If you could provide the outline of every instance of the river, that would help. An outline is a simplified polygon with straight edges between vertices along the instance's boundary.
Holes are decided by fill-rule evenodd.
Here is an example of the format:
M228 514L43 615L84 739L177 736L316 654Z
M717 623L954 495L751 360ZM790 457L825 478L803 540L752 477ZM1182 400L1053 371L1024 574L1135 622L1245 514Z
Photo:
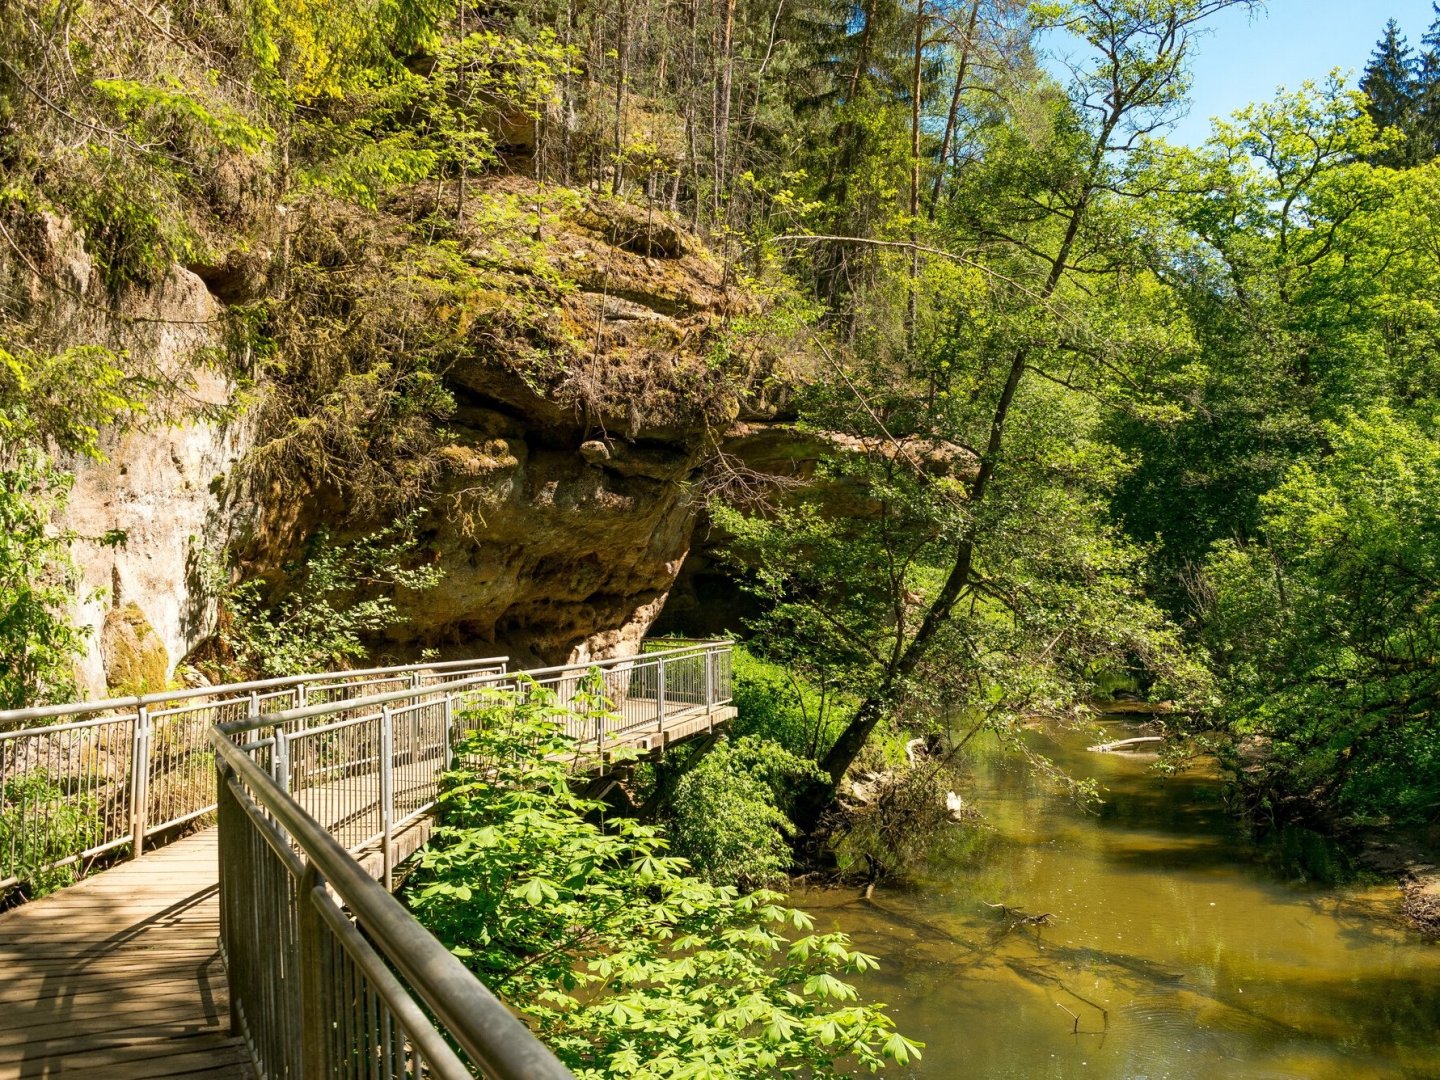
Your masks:
M880 958L881 970L858 979L867 998L888 1002L901 1031L928 1044L915 1076L1005 1078L1349 1080L1385 1077L1440 1077L1440 949L1399 924L1399 893L1392 883L1356 883L1341 852L1311 833L1291 832L1260 842L1248 838L1221 806L1219 780L1202 772L1162 779L1143 757L1086 753L1087 734L1036 735L1034 745L1076 776L1096 778L1106 800L1097 812L1081 809L1014 758L983 745L972 755L964 797L984 811L987 827L954 829L926 872L905 886L879 886L867 901L853 891L806 889L791 898L816 916L818 929L847 931L857 947ZM1049 913L1048 925L1015 925L1022 916Z

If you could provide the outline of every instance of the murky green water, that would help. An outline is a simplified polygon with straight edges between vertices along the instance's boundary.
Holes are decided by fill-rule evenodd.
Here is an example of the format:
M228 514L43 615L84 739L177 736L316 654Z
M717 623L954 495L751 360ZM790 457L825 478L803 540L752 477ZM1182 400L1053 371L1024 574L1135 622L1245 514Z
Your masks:
M851 892L807 891L794 897L826 929L842 929L882 961L882 971L862 979L867 994L890 1003L903 1032L928 1043L920 1076L1006 1078L1301 1078L1440 1077L1440 948L1424 942L1398 923L1398 892L1393 885L1325 885L1315 879L1341 870L1339 854L1317 841L1248 842L1219 805L1217 781L1198 775L1165 780L1148 771L1145 759L1084 753L1085 735L1036 736L1038 746L1077 775L1095 776L1108 790L1100 813L1086 815L1014 762L981 751L967 796L985 809L991 830L958 832L926 880L903 889L879 887L868 902ZM1054 915L1048 927L1020 926L987 903Z

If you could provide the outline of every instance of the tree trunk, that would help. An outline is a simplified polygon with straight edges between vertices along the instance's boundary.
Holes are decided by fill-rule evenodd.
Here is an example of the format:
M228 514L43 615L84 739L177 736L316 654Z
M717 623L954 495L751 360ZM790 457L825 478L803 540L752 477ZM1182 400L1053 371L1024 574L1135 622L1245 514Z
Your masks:
M720 210L720 202L728 177L727 165L734 62L733 51L733 37L736 0L726 0L726 8L722 26L721 49L721 66L718 95L716 125L716 150L715 173L717 218Z
M950 155L958 119L958 112L968 71L972 46L982 0L973 0L965 33L960 45L960 51L955 82L941 144L938 167L932 188L928 216L929 221L934 222L942 192L947 161Z
M614 171L612 179L612 194L619 196L623 190L624 132L624 98L628 76L629 30L629 0L621 0L619 7L620 19L620 32L618 48L618 70L616 79L614 148Z
M972 533L959 540L949 575L936 600L929 606L919 629L881 680L879 687L860 703L855 715L822 760L820 768L829 776L831 795L877 725L892 707L896 693L925 657L938 633L948 620L969 583L975 556L975 538ZM1022 347L1014 353L1002 392L994 410L986 448L969 491L969 506L978 506L987 494L1002 449L1005 426L1028 361L1029 349ZM1103 159L1103 151L1097 151L1087 172L1084 192L1075 207L1038 299L1048 302L1064 275ZM817 793L812 793L800 802L804 816L797 822L803 829L814 830L827 802L817 802ZM1101 146L1110 131L1107 127Z
M921 107L924 37L926 23L925 0L916 0L913 58L911 88L910 176L908 213L909 219L909 237L911 245L905 328L907 349L913 356L916 344L916 331L918 319L918 284L920 261L918 226L920 207L920 191Z

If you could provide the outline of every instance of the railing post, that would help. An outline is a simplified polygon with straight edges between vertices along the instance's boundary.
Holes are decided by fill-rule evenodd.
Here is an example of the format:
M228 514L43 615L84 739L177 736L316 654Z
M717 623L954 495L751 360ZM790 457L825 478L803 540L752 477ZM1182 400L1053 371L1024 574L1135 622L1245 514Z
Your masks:
M272 767L272 773L276 782L285 793L290 793L290 767L288 743L288 737L281 726L276 725L274 729L274 743Z
M390 886L394 860L392 829L394 792L393 779L393 724L391 708L386 703L381 710L380 745L380 790L379 794L382 837L382 863L383 883L388 891Z
M657 730L664 731L665 707L665 691L666 673L665 658L663 654L658 657L657 664L657 688L656 692L657 710Z
M301 682L296 685L296 707L305 707L308 703L307 687L305 683Z
M313 863L307 863L296 891L300 990L300 1007L301 1077L305 1080L317 1080L331 1075L328 1049L331 1043L334 1011L328 997L329 985L327 956L324 947L327 931L316 905L317 894L324 890L324 883Z
M148 825L148 783L150 771L151 721L148 708L143 704L138 707L136 715L132 750L131 799L132 859L138 859L142 854L145 833Z
M705 704L708 712L714 709L714 662L716 654L713 648L707 648L703 654L704 662Z
M451 768L453 749L453 729L455 720L454 701L454 692L445 694L443 701L443 757L446 769Z
M235 963L240 940L234 921L232 908L238 873L238 848L244 842L236 831L243 827L244 814L236 802L227 781L232 770L217 757L215 762L217 802L217 882L219 917L219 940L223 959L228 971ZM229 995L229 1032L240 1037L244 1032L240 1002L241 990L232 984Z

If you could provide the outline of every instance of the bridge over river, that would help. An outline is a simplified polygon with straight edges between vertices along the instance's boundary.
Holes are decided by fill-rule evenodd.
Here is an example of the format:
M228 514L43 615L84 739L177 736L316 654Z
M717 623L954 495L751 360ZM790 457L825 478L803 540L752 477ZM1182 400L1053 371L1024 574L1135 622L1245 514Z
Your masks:
M391 896L397 865L425 841L454 742L474 709L547 691L564 709L562 722L577 742L576 770L599 775L620 746L650 753L731 720L729 643L702 642L615 660L514 674L497 658L309 675L0 714L0 890L105 862L113 864L66 888L0 914L0 1079L90 1073L112 1080L158 1077L568 1077L554 1057Z

